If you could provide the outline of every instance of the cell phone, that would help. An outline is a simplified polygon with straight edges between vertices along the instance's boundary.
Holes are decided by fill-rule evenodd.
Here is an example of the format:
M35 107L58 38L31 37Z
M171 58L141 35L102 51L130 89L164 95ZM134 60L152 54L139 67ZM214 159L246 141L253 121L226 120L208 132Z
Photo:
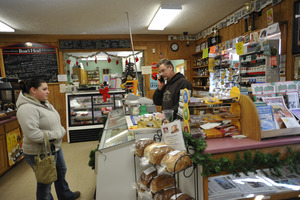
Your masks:
M161 75L158 80L162 83L164 82L164 79Z

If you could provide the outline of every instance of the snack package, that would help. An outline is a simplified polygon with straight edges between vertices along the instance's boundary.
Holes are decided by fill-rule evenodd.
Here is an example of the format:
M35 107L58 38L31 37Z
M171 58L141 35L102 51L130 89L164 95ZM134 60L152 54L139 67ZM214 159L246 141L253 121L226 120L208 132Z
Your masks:
M137 156L142 157L143 157L145 148L149 145L155 142L155 141L148 138L142 138L138 140L135 143L135 150L134 152Z
M219 129L222 133L224 136L231 136L240 134L238 127L234 125L229 125L225 126L220 129Z
M192 162L189 155L188 155L186 151L182 151L174 150L176 151L172 151L165 155L161 161L161 166L165 167L165 170L171 173L177 172L186 168L192 165ZM175 165L176 163L176 167Z
M154 177L150 184L150 191L154 194L165 189L170 187L175 186L175 180L173 176L169 174L163 174L156 177Z
M137 127L140 128L158 128L162 125L162 121L161 118L160 118L156 116L155 117L151 116L147 118L141 117L140 119L137 123Z
M211 129L204 130L204 131L206 138L219 138L223 137L223 136L222 132L215 128Z
M175 194L181 193L181 190L178 188L172 187L174 188L169 188L159 192L154 195L153 199L156 200L168 200Z

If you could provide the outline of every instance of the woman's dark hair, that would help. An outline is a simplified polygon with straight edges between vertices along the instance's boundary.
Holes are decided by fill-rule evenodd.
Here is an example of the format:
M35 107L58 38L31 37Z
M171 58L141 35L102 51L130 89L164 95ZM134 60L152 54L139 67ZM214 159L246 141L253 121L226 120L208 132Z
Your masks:
M38 78L32 78L31 80L27 81L21 81L20 83L20 87L23 93L31 94L30 93L30 88L33 87L36 89L41 86L42 83L46 83L46 81L42 79Z
M168 67L171 66L174 70L174 67L172 63L169 59L162 59L157 63L157 67L158 69L160 65L164 64Z

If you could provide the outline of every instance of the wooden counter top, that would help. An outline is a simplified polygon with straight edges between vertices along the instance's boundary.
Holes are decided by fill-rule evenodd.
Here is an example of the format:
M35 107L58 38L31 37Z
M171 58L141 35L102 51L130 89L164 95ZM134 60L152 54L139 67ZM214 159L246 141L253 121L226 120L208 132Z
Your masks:
M234 139L230 137L213 139L206 139L207 145L207 149L206 147L205 153L216 154L221 153L225 153L239 151L263 148L279 146L295 144L300 144L300 136L291 136L289 137L283 137L279 138L265 139L261 141L256 141L248 138L240 139Z
M17 120L17 117L16 116L12 116L11 118L0 121L0 125L2 125L12 121Z

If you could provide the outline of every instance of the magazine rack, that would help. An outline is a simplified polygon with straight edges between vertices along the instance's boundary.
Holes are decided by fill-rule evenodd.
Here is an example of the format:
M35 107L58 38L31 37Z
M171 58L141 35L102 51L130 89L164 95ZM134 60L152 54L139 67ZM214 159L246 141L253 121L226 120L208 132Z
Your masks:
M248 96L241 94L239 104L240 102L241 112L240 122L241 124L241 133L249 138L254 140L259 141L262 139L276 137L293 135L297 135L300 134L300 128L283 128L274 130L262 131L261 130L261 125L259 117L258 112L254 103Z

